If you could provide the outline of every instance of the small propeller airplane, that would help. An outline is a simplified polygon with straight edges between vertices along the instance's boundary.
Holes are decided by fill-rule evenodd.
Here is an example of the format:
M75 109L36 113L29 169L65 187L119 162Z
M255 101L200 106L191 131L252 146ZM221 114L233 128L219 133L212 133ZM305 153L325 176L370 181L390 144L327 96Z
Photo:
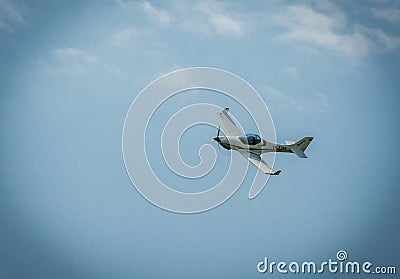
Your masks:
M217 136L212 140L217 142L219 145L228 150L235 150L241 155L262 171L264 173L270 175L278 175L282 172L280 170L273 172L271 167L263 160L260 155L267 152L282 152L293 153L302 158L307 158L307 156L304 152L314 137L305 137L296 142L292 141L286 141L286 144L278 144L269 142L263 139L258 134L244 134L228 114L229 108L225 108L222 112L217 112L217 116L220 121L220 125L218 129ZM221 126L226 135L227 136L220 136L220 132Z

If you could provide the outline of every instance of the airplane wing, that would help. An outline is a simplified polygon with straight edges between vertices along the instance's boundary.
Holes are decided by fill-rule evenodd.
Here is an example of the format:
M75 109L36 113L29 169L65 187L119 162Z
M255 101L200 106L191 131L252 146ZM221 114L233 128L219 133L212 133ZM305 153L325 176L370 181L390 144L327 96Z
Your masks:
M275 172L272 172L272 168L264 161L262 160L261 156L250 152L246 150L238 150L238 151L242 156L248 160L254 165L262 171L263 173L271 175L279 175L281 171L279 170Z
M228 114L229 108L225 108L223 111L219 112L217 112L217 115L220 120L221 126L222 129L227 136L239 136L244 134L242 130L239 127Z

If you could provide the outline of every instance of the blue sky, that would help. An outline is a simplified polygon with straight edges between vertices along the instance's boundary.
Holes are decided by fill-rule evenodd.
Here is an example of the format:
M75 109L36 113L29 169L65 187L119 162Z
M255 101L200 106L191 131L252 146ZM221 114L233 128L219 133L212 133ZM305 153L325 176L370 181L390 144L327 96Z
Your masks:
M0 197L0 278L155 278L224 278L277 276L257 273L256 266L265 256L278 261L324 260L335 257L337 251L344 248L352 260L370 261L377 265L397 265L400 258L397 173L399 128L400 24L400 5L393 1L237 1L85 1L15 1L1 0L0 5L1 174ZM280 176L270 180L261 194L254 201L247 198L253 168L236 194L223 205L202 214L184 215L167 212L152 205L136 191L126 173L122 157L121 142L123 123L131 102L148 83L169 71L196 66L216 67L235 73L249 82L260 94L270 110L279 142L310 136L316 137L307 151L310 159L304 160L288 154L278 154L274 167L284 170ZM215 129L206 126L188 131L182 139L182 156L190 163L197 163L198 148L215 136ZM203 187L222 177L230 151L222 150L218 152L217 166L199 187ZM194 96L171 102L159 112L169 116L186 105L205 101L203 96ZM221 106L236 106L232 101L211 95L206 101ZM182 182L160 163L159 174L181 186ZM244 120L245 129L254 129L250 121ZM248 117L243 111L234 115L243 119ZM155 120L154 135L160 135L159 128ZM157 158L158 148L149 155Z

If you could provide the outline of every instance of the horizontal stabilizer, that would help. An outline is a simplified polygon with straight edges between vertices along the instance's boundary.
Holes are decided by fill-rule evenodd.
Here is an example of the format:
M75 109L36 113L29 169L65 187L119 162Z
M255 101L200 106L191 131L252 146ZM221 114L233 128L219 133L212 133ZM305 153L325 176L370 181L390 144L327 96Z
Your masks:
M299 157L302 158L307 158L307 155L304 153L305 152L299 149L293 148L291 149L293 152L294 153Z
M297 143L294 141L286 141L284 142L288 145L291 145Z
M304 152L307 148L310 143L313 139L313 137L305 137L300 140L296 142L293 144L289 145L290 150L298 156L298 157L303 158L307 158L307 156Z

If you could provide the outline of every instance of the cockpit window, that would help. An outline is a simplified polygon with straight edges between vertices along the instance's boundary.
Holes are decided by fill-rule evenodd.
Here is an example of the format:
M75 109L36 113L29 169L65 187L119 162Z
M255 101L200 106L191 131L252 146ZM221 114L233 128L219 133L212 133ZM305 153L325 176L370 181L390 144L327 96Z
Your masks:
M261 139L259 135L253 134L247 134L238 138L245 144L252 145L253 145L257 144L261 142Z

